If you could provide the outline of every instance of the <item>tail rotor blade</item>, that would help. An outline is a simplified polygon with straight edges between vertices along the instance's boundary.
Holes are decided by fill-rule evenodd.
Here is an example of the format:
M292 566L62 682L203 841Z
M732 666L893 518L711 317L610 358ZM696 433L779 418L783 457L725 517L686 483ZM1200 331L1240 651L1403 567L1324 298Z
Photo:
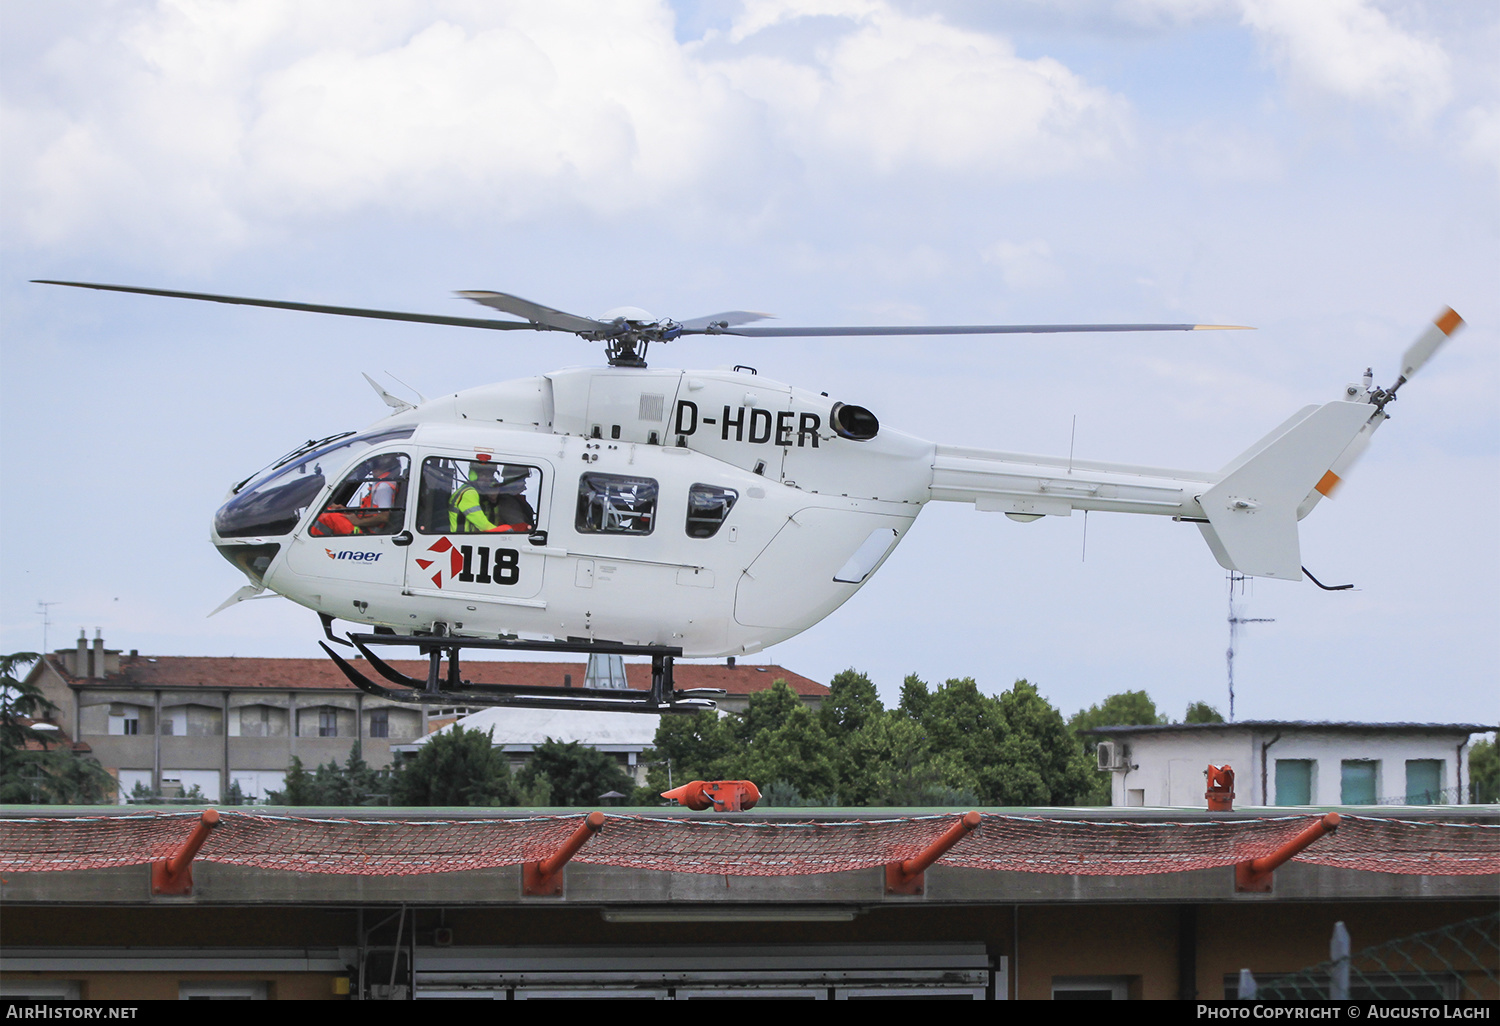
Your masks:
M1401 380L1406 380L1412 377L1452 335L1462 328L1465 322L1452 308L1446 308L1442 314L1437 317L1432 325L1407 349L1402 358Z

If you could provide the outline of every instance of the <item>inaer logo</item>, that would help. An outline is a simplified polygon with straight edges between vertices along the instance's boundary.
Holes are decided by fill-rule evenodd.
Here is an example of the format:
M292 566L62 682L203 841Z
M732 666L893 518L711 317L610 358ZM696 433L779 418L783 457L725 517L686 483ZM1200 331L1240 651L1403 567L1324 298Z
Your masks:
M430 546L427 551L436 554L448 553L446 575L449 581L457 580L466 583L513 585L519 581L519 552L515 549L464 544L456 546L445 536ZM442 588L445 574L441 559L418 558L414 561L423 571L438 567L431 579L437 588Z
M325 547L325 551L330 559L370 562L378 561L382 554L381 552L349 550L336 552Z

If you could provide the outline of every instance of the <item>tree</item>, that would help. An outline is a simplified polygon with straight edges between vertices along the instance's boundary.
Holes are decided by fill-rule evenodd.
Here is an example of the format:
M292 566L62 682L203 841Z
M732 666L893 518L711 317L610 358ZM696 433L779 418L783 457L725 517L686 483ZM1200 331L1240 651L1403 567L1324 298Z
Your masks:
M835 767L836 745L823 729L818 719L800 702L779 725L764 727L751 738L742 754L729 761L730 778L789 785L816 804L830 804L836 799L838 779Z
M60 746L60 731L37 729L36 724L56 715L57 710L36 685L19 678L19 671L39 659L36 653L22 652L0 657L0 804L99 804L109 800L119 785L93 758Z
M955 760L963 778L949 781L950 786L966 787L990 804L1071 805L1098 800L1091 766L1059 713L1024 679L998 698L982 694L973 678L951 679L935 692L910 688L914 707L926 709L916 720L925 733L932 752Z
M998 697L1006 729L996 772L980 779L1003 804L1048 805L1086 804L1095 797L1095 768L1056 709L1042 697L1035 686L1022 678Z
M871 719L884 713L884 709L875 686L865 674L850 668L836 675L830 683L829 693L822 705L819 719L824 730L831 738L840 739L863 726Z
M736 732L742 741L748 742L762 732L779 728L798 710L806 711L806 707L784 680L776 680L770 688L750 696Z
M869 718L858 730L845 735L838 753L840 804L848 806L903 806L979 804L972 787L966 787L964 770L953 757L931 751L925 732L913 719L897 713L882 713Z
M316 767L310 772L304 767L299 758L294 756L287 772L283 790L268 792L268 800L273 804L300 806L350 806L387 804L397 775L395 770L374 770L363 760L361 746L356 742L342 767L333 761ZM236 804L232 787L228 804Z
M519 796L504 756L492 747L491 733L455 727L432 735L419 754L396 774L392 791L392 804L408 806L497 806L516 805Z
M1168 718L1158 713L1154 703L1147 693L1143 690L1122 692L1108 696L1103 702L1080 711L1069 719L1068 725L1075 733L1106 726L1167 724ZM1091 754L1097 746L1097 741L1088 738L1085 742L1085 750Z
M695 779L719 779L721 768L744 748L735 721L712 710L702 710L691 716L662 716L654 741L655 753L647 774L648 787L656 794Z
M1187 708L1183 722L1188 724L1207 723L1221 723L1225 722L1224 718L1217 709L1202 701L1191 703Z
M1469 753L1470 789L1470 802L1478 804L1489 804L1500 803L1500 757L1494 741L1482 740L1471 746Z
M926 682L915 674L908 674L904 680L901 689L898 710L901 714L911 719L920 720L927 711L931 698Z
M634 781L621 769L613 756L577 742L563 742L548 738L545 743L537 747L527 765L517 776L520 787L535 789L538 783L545 782L548 804L560 806L595 805L602 794L615 791L628 796L635 790Z

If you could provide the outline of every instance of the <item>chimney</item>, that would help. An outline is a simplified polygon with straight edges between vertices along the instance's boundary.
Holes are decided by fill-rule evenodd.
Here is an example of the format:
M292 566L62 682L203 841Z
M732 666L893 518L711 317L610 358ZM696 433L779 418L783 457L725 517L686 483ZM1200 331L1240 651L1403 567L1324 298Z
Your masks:
M102 680L106 675L104 644L102 637L102 630L96 627L96 633L92 648L92 658L90 664L90 676Z
M80 634L70 669L73 676L82 678L89 676L88 654L88 647L86 633L86 629L80 627Z

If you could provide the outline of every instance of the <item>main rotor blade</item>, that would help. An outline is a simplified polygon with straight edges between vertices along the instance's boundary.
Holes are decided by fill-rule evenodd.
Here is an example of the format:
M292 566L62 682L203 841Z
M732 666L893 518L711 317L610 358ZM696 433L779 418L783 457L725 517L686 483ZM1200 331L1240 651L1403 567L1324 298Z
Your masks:
M222 303L337 315L502 330L537 330L537 325L488 319L468 318L292 302L104 284L53 280L32 280L38 283Z
M1177 324L1041 324L1036 325L877 326L793 327L769 327L729 328L710 333L752 337L884 336L958 335L973 334L1127 332L1160 331L1229 330L1254 330L1246 326L1226 325Z
M775 317L768 313L749 311L727 311L682 321L680 326L687 332L705 331L717 325L732 326Z
M483 305L524 318L528 321L548 328L573 332L592 332L610 329L610 323L568 313L538 304L513 295L489 291L458 291L457 295Z

